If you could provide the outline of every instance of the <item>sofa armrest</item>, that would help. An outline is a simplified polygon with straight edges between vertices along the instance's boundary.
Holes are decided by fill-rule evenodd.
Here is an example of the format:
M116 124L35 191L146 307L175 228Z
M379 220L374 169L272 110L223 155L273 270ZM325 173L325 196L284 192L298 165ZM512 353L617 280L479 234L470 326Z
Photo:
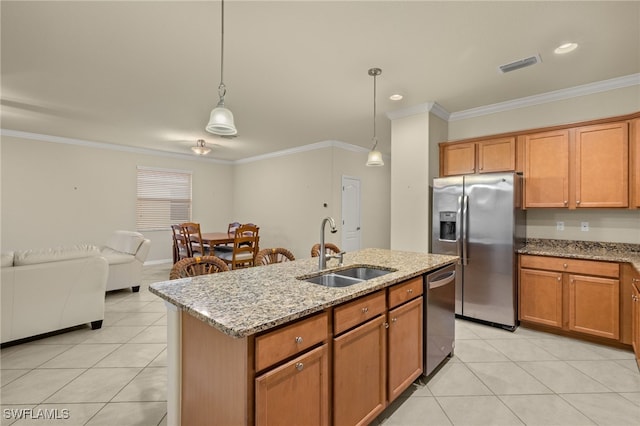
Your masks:
M148 256L150 249L151 242L149 239L145 239L141 245L139 247L135 255L136 259L142 263L144 264L145 261Z

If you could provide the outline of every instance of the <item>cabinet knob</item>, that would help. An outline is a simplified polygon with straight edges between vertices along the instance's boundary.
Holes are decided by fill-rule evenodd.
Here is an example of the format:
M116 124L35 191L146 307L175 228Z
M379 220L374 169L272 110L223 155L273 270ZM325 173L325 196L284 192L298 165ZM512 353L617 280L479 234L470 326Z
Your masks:
M303 363L301 362L299 362L295 364L295 368L299 371L302 371L304 367Z
M295 336L295 343L300 344L303 342L303 338L301 336L297 336L296 338Z
M383 324L386 330L387 329L389 328L389 324L390 323L386 322Z
M410 287L407 291L407 293L411 294L412 292L413 294L413 289L411 288Z
M557 278L557 281L561 281L561 277L559 275Z
M393 323L397 322L397 317L393 317L395 318L391 318L393 319L391 320Z
M563 265L564 268L567 268L568 266L565 262Z
M564 202L564 205L568 205L568 200L564 200L563 204Z
M367 313L368 311L368 307L363 307L362 309L362 313Z
M580 204L580 200L578 200L577 199L576 204Z

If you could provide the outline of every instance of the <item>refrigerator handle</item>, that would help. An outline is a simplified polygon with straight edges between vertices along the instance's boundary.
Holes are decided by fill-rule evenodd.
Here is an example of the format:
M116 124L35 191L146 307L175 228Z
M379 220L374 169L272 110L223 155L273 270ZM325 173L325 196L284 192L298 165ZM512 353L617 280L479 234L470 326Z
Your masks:
M456 235L455 234L456 242L456 255L460 258L459 262L462 263L463 259L462 239L463 237L463 221L462 223L463 215L462 211L463 205L463 195L460 195L457 200L456 221L456 231L455 229Z
M462 265L468 265L468 203L468 196L463 194L462 199L462 228L461 232L462 236Z

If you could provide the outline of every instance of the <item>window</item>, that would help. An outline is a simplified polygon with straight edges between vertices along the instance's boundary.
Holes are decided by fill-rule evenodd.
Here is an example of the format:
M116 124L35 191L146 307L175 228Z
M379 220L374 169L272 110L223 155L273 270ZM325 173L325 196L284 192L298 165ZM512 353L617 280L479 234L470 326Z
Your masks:
M137 169L137 198L136 209L137 213L136 226L138 231L160 230L169 229L171 224L187 222L191 221L191 193L192 173L188 171L171 170L139 167Z

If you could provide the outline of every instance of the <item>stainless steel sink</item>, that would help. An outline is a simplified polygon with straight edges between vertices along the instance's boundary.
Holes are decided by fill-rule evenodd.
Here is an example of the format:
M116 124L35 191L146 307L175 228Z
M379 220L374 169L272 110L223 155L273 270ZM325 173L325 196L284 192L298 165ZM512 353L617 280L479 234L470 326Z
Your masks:
M343 270L333 272L341 276L350 277L362 280L367 280L379 277L387 274L393 271L384 269L369 267L354 267Z
M380 268L359 266L355 266L347 269L326 272L319 275L307 278L299 278L309 282L329 287L345 287L356 284L360 282L379 277L395 271Z

